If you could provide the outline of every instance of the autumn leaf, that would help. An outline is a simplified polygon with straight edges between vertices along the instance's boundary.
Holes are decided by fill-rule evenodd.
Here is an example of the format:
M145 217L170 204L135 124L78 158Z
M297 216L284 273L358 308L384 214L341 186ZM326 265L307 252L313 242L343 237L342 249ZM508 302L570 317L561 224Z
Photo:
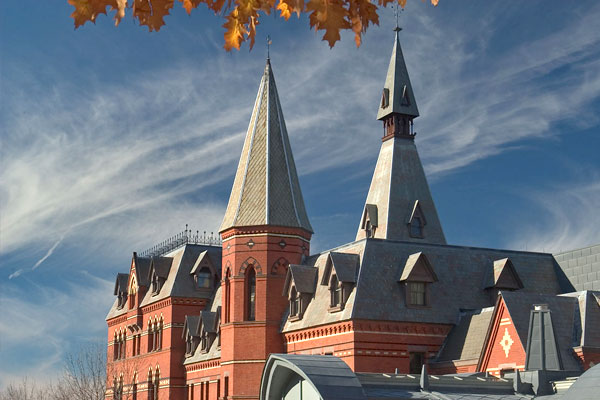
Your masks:
M343 6L343 0L309 0L306 6L307 12L310 12L309 17L310 26L318 30L326 30L323 39L327 41L332 48L336 42L340 40L340 30L350 28L352 24L347 20L348 12Z
M228 51L234 48L239 50L241 44L244 39L244 35L247 31L243 24L239 19L239 12L237 7L235 7L230 14L226 16L226 22L222 25L226 30L224 35L225 43L224 47Z
M118 9L117 2L114 0L68 0L69 4L76 8L70 16L74 19L75 29L89 21L95 23L95 20L98 14L107 14L106 8L110 6L113 9Z
M133 16L138 19L140 25L144 25L148 27L149 31L159 31L161 27L165 24L163 18L170 13L170 9L174 6L174 0L134 0L133 9Z
M201 0L179 0L183 2L183 6L187 13L190 15L192 11L192 9L197 8L201 2L204 2Z
M348 9L352 26L352 29L355 34L355 42L358 48L361 43L361 36L370 24L379 24L379 21L377 13L377 7L368 0L349 0L349 9Z
M296 13L299 19L301 12L303 12L305 7L304 0L280 0L280 1L277 7L281 14L279 15L287 21L290 17L292 13Z
M342 30L350 29L354 32L356 45L360 47L362 35L370 25L379 23L377 11L393 2L404 8L408 0L307 0L247 0L179 0L188 14L202 3L225 18L224 29L225 48L229 51L234 48L239 50L242 42L248 40L250 49L254 46L261 13L268 15L274 10L280 11L280 16L287 21L294 12L299 18L302 13L308 13L310 27L318 31L324 29L323 39L332 47L338 41ZM94 22L99 14L107 14L107 9L115 12L115 26L124 18L128 4L131 6L133 18L141 25L147 26L150 31L158 31L165 24L164 17L169 15L175 0L67 0L75 9L71 15L77 28L89 21ZM432 5L437 6L440 0L430 0Z

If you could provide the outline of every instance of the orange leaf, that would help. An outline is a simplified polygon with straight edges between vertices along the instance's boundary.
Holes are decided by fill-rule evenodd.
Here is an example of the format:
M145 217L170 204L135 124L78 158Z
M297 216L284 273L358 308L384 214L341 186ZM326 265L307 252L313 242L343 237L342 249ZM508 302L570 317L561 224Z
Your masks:
M289 19L292 13L296 13L299 19L300 13L304 11L305 3L304 5L304 0L280 0L279 5L278 3L277 9L281 12L280 16L287 20Z
M405 8L407 0L398 0L398 4L403 8Z
M90 21L95 23L96 18L98 14L106 14L106 8L110 6L113 9L119 9L116 0L68 0L69 4L75 7L75 9L71 15L74 20L75 28L85 24L86 22Z
M343 6L343 0L310 0L306 6L307 12L310 12L309 19L310 26L318 30L326 30L322 40L327 40L331 48L335 43L340 40L340 30L350 28L352 24L347 20L348 12Z
M202 1L203 3L203 0L179 0L182 1L184 9L185 9L189 16L191 13L192 9L197 8Z
M226 22L222 25L227 30L224 34L225 43L224 47L228 52L235 47L238 51L240 48L241 42L244 41L244 34L247 34L247 31L243 24L239 19L239 12L237 6L226 16Z
M378 24L379 22L377 12L377 7L368 0L348 0L349 7L348 11L349 13L353 31L355 34L355 41L358 48L361 43L361 36L370 24Z
M170 10L173 6L174 0L134 0L133 9L133 16L138 19L139 23L148 27L149 31L159 31L161 27L165 24L163 18L168 15Z
M431 4L435 6L437 6L439 1L440 0L431 0Z

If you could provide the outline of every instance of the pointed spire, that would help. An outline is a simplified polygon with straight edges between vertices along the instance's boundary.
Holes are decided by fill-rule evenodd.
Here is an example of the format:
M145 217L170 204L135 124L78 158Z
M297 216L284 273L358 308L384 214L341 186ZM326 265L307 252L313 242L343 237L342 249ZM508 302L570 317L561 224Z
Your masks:
M371 183L365 206L355 239L372 238L428 243L447 244L414 140L414 134L412 130L412 120L419 115L401 49L398 36L400 28L396 28L396 39L387 75L382 101L378 114L378 119L383 120L384 128L383 141Z
M235 227L257 226L266 225L301 228L312 233L312 228L307 216L280 103L270 61L268 58L259 88L226 212L219 232Z
M407 68L404 59L400 43L399 35L401 28L395 27L395 41L389 65L383 92L377 115L377 120L382 120L394 113L408 116L411 120L419 116L416 100L411 85Z

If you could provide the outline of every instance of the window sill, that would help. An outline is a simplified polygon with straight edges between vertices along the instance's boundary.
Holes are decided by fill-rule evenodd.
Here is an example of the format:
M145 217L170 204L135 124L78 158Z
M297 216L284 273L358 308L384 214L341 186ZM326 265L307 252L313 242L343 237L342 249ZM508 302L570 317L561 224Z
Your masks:
M301 319L301 317L297 315L293 315L288 317L288 321L293 322L297 321Z
M341 304L339 305L331 306L328 308L328 312L333 313L339 312L343 310L344 308L345 307Z

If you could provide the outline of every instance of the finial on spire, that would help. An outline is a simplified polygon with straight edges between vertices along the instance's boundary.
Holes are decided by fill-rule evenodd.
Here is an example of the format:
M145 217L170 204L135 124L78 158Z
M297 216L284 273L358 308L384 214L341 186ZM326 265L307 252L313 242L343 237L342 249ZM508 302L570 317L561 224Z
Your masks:
M404 11L404 9L399 9L400 5L398 4L394 5L396 6L391 6L394 7L394 12L396 20L396 25L394 29L394 31L398 32L402 30L401 26L400 28L399 25L399 16L400 12Z
M270 46L272 43L272 41L270 35L267 35L266 39L267 51L267 60L270 60Z

